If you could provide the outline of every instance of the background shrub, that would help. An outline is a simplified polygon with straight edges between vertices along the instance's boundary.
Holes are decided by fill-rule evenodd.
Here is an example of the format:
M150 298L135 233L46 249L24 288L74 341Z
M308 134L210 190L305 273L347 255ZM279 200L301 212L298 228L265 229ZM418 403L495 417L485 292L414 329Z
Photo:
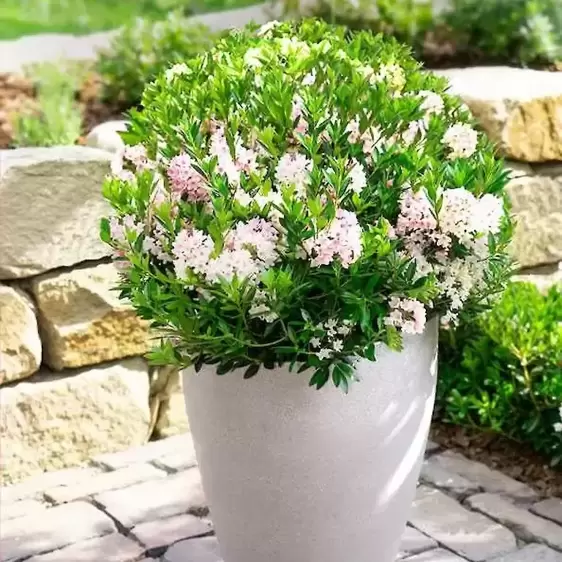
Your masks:
M481 315L477 321L465 321L454 331L443 331L440 343L440 369L437 414L446 421L495 431L517 440L530 443L536 450L549 456L555 464L562 462L562 437L560 413L562 402L562 287L554 287L544 296L534 285L525 283L512 283L492 311Z
M431 65L450 65L466 63L508 63L543 66L552 64L562 60L562 3L556 0L451 0L443 11L434 13L433 0L343 0L336 2L329 0L319 0L314 13L331 21L344 24L352 28L366 28L386 33L411 46L416 56ZM298 0L285 0L286 11L293 15L299 11Z
M17 115L14 125L14 145L19 147L28 146L45 146L68 145L74 144L81 134L82 116L80 108L76 100L76 94L86 75L86 71L77 64L70 63L60 66L50 63L32 66L25 72L33 81L37 90L36 102L27 109Z
M165 20L156 22L139 18L127 26L116 36L108 50L101 55L97 64L97 70L103 81L103 97L120 103L127 107L136 105L140 100L144 87L165 69L178 62L185 62L208 49L213 45L218 36L205 26L199 25L189 25L181 12L173 12Z

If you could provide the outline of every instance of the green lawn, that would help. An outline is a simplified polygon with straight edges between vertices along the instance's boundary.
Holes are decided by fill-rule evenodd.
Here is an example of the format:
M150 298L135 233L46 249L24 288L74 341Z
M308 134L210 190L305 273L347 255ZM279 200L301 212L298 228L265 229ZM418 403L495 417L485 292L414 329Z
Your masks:
M50 32L62 32L79 34L115 28L138 16L161 19L172 9L183 9L186 14L212 11L253 4L257 0L0 0L0 39L12 39L25 35Z

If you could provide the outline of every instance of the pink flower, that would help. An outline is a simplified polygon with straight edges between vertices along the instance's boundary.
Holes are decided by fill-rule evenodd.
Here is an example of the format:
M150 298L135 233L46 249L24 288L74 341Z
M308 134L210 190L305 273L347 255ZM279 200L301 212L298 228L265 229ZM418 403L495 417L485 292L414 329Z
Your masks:
M302 196L306 196L306 187L310 180L310 173L312 169L312 161L302 154L294 152L283 155L278 163L275 175L276 181L283 186L288 186L292 185L296 187L297 195Z
M426 313L425 306L420 301L413 299L402 299L395 297L391 297L389 301L390 311L389 315L385 319L385 324L399 328L403 333L412 334L421 334L424 330L426 322Z
M229 249L236 250L248 250L265 268L270 267L277 261L279 256L277 248L279 241L279 233L272 223L262 218L254 218L246 223L239 222L235 228L226 239L226 245Z
M123 158L127 160L133 164L138 172L141 172L146 170L155 169L155 163L148 159L146 149L142 144L138 144L133 146L125 146L123 153Z
M180 196L185 196L187 200L193 202L209 200L210 196L203 176L197 172L193 166L190 156L186 154L181 154L171 159L167 172L173 193Z
M311 266L318 267L324 265L329 265L334 259L339 258L342 266L346 268L360 257L362 250L362 231L355 214L349 211L339 209L336 213L336 217L328 227L322 231L314 238L306 240L304 244L304 249L311 258Z
M304 116L304 103L301 97L296 94L292 102L292 109L291 118L293 122L297 122L294 133L302 135L306 134L308 130L308 124Z
M174 258L174 265L176 276L180 279L185 279L187 267L191 269L196 273L204 273L214 247L214 243L210 237L202 231L195 229L184 229L178 233L172 247L172 254Z

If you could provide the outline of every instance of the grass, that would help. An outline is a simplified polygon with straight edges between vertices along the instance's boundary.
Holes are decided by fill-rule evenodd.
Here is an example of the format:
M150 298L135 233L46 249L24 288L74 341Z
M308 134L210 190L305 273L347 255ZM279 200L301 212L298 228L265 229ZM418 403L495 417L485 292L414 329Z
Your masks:
M140 16L156 20L164 18L172 9L184 8L186 14L215 11L253 4L257 0L53 0L0 0L0 39L13 39L26 35L42 33L67 33L82 34L114 28Z

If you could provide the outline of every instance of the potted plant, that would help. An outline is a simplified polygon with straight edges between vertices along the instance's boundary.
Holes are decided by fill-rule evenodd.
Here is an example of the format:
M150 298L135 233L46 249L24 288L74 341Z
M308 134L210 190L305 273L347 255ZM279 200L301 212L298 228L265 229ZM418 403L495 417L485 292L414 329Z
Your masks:
M173 66L145 89L142 112L132 112L129 131L123 135L128 145L103 189L116 214L102 224L102 237L113 246L123 270L122 293L165 338L151 360L185 367L184 382L188 411L205 490L225 562L392 562L395 558L415 489L432 412L435 386L438 318L445 324L453 323L461 311L500 289L510 267L504 251L511 230L501 194L506 178L490 144L473 127L467 109L445 91L445 81L423 70L397 42L365 32L353 34L313 19L233 32L208 53L191 62Z

